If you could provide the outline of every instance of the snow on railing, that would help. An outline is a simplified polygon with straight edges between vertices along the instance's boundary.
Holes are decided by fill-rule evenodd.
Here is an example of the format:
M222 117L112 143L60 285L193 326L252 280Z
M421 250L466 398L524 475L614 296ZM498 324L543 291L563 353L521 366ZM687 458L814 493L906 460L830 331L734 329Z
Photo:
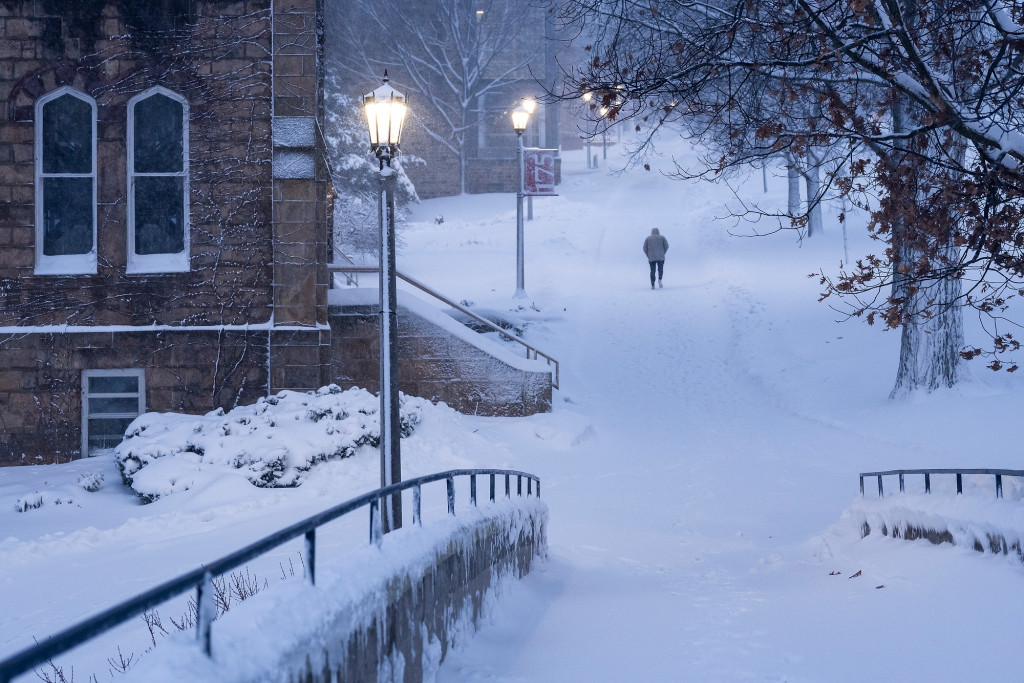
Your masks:
M925 493L931 494L931 474L956 474L956 491L957 495L963 494L963 475L993 475L995 479L996 498L1003 498L1003 476L1024 477L1024 470L992 469L976 469L966 468L964 469L910 469L860 473L860 492L863 497L865 493L864 481L865 477L877 477L879 498L884 497L883 482L883 476L899 476L899 492L905 492L904 474L924 474Z
M307 577L315 586L316 529L321 526L365 506L370 508L369 541L379 546L382 542L381 501L408 489L413 489L413 524L421 525L421 485L446 480L448 514L455 515L455 477L466 476L470 477L470 503L477 506L477 476L489 475L489 501L495 501L496 477L504 476L505 496L511 499L511 478L515 476L517 496L523 496L523 479L527 479L527 495L540 496L540 480L536 475L514 470L484 469L458 469L422 476L368 492L294 524L219 559L170 580L131 599L114 606L9 657L0 662L0 683L9 683L14 678L156 606L167 600L192 590L196 591L197 632L196 637L207 655L211 655L211 627L217 611L214 601L213 579L237 568L248 562L301 535L305 537Z
M358 287L358 273L350 270L335 270L334 272L341 272L345 275L346 281L346 286L354 286ZM339 259L349 266L354 267L358 267L353 259L335 247L334 251L335 255L335 263L339 263ZM333 288L333 276L331 284Z

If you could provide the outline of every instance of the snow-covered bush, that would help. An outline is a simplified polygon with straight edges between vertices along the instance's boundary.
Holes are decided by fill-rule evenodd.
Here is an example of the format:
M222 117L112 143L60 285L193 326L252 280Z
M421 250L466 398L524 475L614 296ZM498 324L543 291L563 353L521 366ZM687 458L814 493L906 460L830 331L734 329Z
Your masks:
M66 504L70 505L74 502L72 498L60 495L51 491L42 491L20 497L15 502L14 509L19 512L25 512L29 510L39 509L47 505L62 505Z
M95 492L100 489L104 480L104 474L97 472L89 472L81 475L78 479L78 483L86 492Z
M311 392L283 391L274 396L259 399L255 404L236 408L226 413L221 408L202 416L167 413L147 413L134 420L126 431L126 438L114 451L115 461L125 484L132 487L144 501L151 502L162 495L191 488L198 472L209 473L218 469L241 471L252 484L261 487L290 487L300 485L304 473L319 462L353 456L361 446L376 447L379 443L379 398L362 389L341 390L336 384ZM409 437L420 420L426 400L402 395L400 399L401 436Z

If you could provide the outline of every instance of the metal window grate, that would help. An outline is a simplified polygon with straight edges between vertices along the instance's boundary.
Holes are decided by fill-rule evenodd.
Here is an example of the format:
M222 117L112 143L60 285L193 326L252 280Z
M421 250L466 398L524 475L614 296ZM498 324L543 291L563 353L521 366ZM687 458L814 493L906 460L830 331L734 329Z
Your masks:
M145 382L144 371L140 369L125 369L121 370L84 370L82 381L82 452L87 455L97 450L117 446L123 439L125 431L132 421L145 411Z

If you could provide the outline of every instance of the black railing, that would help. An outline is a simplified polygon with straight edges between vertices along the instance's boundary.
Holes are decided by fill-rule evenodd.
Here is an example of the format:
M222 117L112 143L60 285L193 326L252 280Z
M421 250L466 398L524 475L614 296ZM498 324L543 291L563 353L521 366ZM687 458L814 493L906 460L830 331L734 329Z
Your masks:
M916 474L924 475L925 493L931 493L931 474L956 474L956 491L958 495L963 494L963 483L962 478L964 474L973 475L993 475L995 479L996 498L1003 498L1003 486L1002 477L1007 476L1020 477L1024 478L1024 470L992 469L967 469L915 469L860 473L860 492L863 497L865 493L864 481L866 477L877 477L879 497L884 497L883 482L883 476L899 476L899 492L905 492L904 476Z
M213 578L228 572L301 535L305 536L307 578L315 585L316 528L365 506L370 506L370 542L379 545L383 542L380 508L382 498L413 488L413 524L421 525L421 486L445 479L447 488L447 509L450 514L455 514L455 477L470 476L470 503L475 506L477 502L477 476L489 476L489 499L494 502L496 477L504 477L506 497L511 498L511 478L515 477L517 496L523 495L523 479L527 480L527 495L540 496L540 481L537 476L520 471L491 469L459 469L423 476L369 492L294 524L200 568L186 573L104 611L0 662L0 683L8 683L16 676L28 671L169 599L196 589L197 639L208 656L211 652L211 626L216 614L214 599Z

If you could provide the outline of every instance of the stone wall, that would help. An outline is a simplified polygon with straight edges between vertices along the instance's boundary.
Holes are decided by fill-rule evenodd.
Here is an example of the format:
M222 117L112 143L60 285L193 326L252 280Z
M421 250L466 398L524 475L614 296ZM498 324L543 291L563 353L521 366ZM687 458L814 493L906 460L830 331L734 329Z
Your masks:
M542 507L517 524L509 524L500 518L480 521L470 532L454 536L435 550L433 558L422 571L390 577L385 591L368 599L383 599L382 604L361 607L373 615L340 640L344 647L338 652L324 646L307 653L304 665L288 673L288 683L340 683L350 681L377 681L417 683L425 679L425 672L441 663L464 624L475 628L484 613L485 597L498 579L505 575L520 579L528 574L536 558L546 555L546 507ZM432 646L441 648L438 654L431 652Z
M860 499L842 516L850 525L858 529L862 538L874 533L912 541L922 539L936 545L945 544L1001 555L1014 555L1024 563L1024 527L1021 523L1020 500L989 498L992 494L992 478L989 474L964 477L965 495L938 492L927 494L900 493L877 499ZM978 493L979 488L984 490L984 494ZM982 496L978 501L970 499ZM982 479L984 486L978 484Z
M125 682L186 681L193 683L252 683L264 681L279 683L408 682L430 681L453 644L471 636L482 618L499 608L502 585L526 576L547 551L548 507L538 497L525 494L491 503L482 498L476 509L464 503L465 477L455 480L459 496L456 515L448 515L443 506L425 509L423 527L407 526L383 537L381 546L369 544L361 533L358 545L317 563L315 586L299 578L264 591L220 616L212 627L212 656L206 656L190 632L173 634L152 650L125 674ZM426 485L441 488L435 492L444 495L443 481ZM366 515L366 508L352 514Z
M145 398L147 410L195 413L252 402L267 393L268 331L222 330L164 330L160 331L27 334L0 334L0 465L66 462L80 456L82 415L82 370L140 368L145 370Z
M518 191L517 162L510 163L506 160L484 159L475 159L469 161L467 165L467 192L471 194L486 193L505 193L514 194ZM555 181L556 185L561 183L561 157L555 157Z
M420 127L410 126L403 133L402 149L423 159L425 163L407 164L403 165L407 175L416 188L417 195L422 199L458 195L460 191L459 159L457 154L433 141Z
M514 367L412 312L400 302L398 314L399 389L404 393L443 402L462 413L484 415L521 416L550 411L552 398L551 377L550 372L529 372ZM376 393L379 385L379 336L377 306L330 306L332 352L331 381L344 388L359 386Z
M326 323L326 300L330 281L325 264L332 257L331 228L328 212L329 176L322 137L324 61L323 53L322 0L280 0L274 3L274 171L273 194L274 316L276 325L322 325Z
M272 393L285 389L300 391L315 390L330 383L332 346L330 329L324 326L320 328L306 329L273 329L270 333L270 374L268 390Z

